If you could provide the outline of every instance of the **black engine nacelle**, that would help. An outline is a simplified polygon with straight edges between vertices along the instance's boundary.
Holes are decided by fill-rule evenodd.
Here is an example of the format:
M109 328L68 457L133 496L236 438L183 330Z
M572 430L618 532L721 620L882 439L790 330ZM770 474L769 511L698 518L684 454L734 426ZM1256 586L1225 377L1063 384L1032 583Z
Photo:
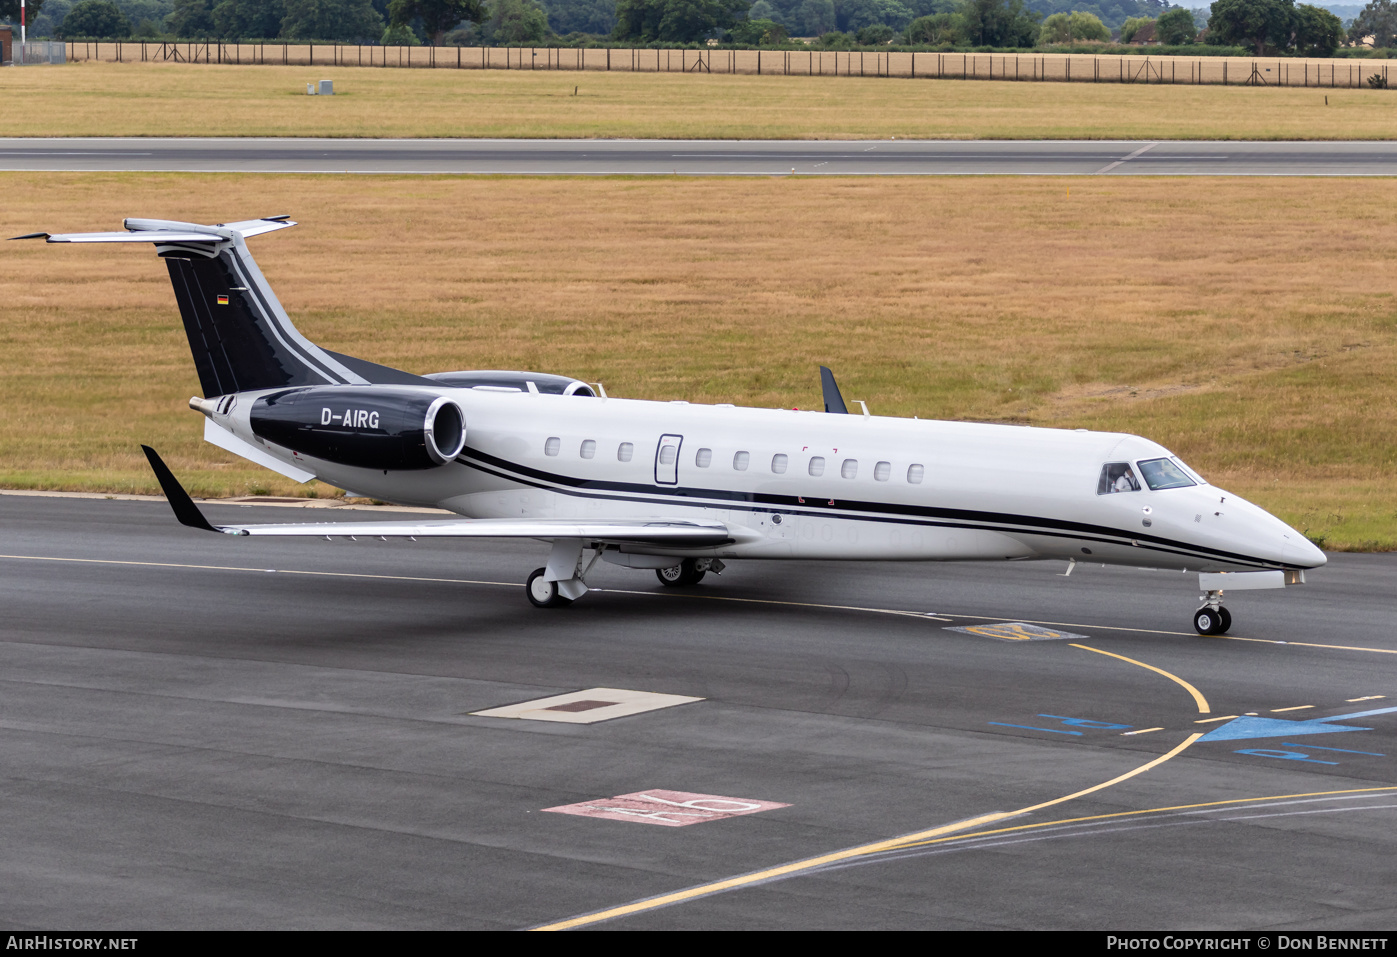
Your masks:
M260 438L300 453L344 465L387 470L416 470L432 468L452 461L465 446L466 426L462 409L449 398L409 390L374 386L314 386L287 390L257 398L250 412L250 428Z

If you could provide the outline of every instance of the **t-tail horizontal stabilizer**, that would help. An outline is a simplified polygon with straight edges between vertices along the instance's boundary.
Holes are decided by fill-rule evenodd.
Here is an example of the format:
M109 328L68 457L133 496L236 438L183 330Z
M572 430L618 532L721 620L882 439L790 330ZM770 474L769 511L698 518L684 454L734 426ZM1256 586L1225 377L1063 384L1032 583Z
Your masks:
M165 261L205 397L290 386L381 383L431 385L427 380L377 364L330 352L310 341L297 330L248 251L246 239L296 225L286 215L212 225L174 221L126 218L124 232L62 233L32 233L15 239L44 239L49 243L152 243L158 256Z

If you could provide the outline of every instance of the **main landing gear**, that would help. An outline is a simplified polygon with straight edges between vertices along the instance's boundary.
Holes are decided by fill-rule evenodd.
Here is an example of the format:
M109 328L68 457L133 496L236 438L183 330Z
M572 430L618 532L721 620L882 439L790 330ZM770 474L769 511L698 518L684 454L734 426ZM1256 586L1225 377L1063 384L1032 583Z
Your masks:
M1209 590L1204 598L1206 603L1194 615L1193 624L1199 635L1210 636L1225 634L1230 628L1233 619L1230 613L1222 604L1222 590Z
M661 584L671 587L686 587L698 584L710 570L717 574L721 572L724 566L722 562L716 559L698 559L688 558L671 567L656 569L656 574Z
M710 570L717 572L722 570L722 563L714 559L686 559L678 564L673 564L666 569L655 569L655 577L659 578L659 584L668 585L672 588L686 588L690 585L697 585Z
M562 607L572 604L572 599L564 597L559 590L559 583L555 581L550 581L545 578L547 568L538 568L529 575L526 584L526 593L529 600L535 607L543 608Z
M531 573L526 581L526 595L531 604L540 608L552 608L568 606L587 592L585 578L602 554L599 547L588 564L583 564L585 541L578 539L559 539L554 541L547 566L537 569Z
M585 578L602 555L602 546L579 539L559 539L554 542L547 566L534 570L526 580L525 593L530 603L537 608L562 608L582 597L588 590ZM716 558L686 558L669 567L656 569L657 576L663 585L680 587L696 585L708 572L721 573L725 565ZM643 556L646 562L637 567L653 567L652 561L676 560ZM590 561L584 562L584 547L591 547L595 552Z

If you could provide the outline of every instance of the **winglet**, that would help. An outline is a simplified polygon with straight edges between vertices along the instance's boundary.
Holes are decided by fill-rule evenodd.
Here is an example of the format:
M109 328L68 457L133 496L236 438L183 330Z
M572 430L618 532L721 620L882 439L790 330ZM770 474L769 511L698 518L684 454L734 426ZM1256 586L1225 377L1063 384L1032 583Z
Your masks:
M173 510L178 521L183 525L207 531L216 532L220 530L211 525L157 453L150 447L142 445L143 450L167 499Z
M820 366L820 371L825 412L829 413L848 414L847 408L835 380L833 373L828 367Z
M18 240L42 238L46 239L51 235L46 232L35 232L12 237L9 237L10 240Z

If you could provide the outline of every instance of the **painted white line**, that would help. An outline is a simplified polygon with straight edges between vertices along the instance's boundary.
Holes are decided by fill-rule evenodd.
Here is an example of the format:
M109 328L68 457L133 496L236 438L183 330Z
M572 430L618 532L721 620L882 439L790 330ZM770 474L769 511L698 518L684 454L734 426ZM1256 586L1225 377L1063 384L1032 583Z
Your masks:
M1111 171L1125 163L1140 156L1159 144L1156 142L1152 142L1140 148L1123 158L1107 165L1096 171L1095 175L1101 175Z
M704 700L703 698L608 688L593 688L470 713L475 716L544 721L575 724L589 724Z
M626 822L678 827L741 816L791 806L785 803L676 791L650 789L616 797L542 809L543 811Z

